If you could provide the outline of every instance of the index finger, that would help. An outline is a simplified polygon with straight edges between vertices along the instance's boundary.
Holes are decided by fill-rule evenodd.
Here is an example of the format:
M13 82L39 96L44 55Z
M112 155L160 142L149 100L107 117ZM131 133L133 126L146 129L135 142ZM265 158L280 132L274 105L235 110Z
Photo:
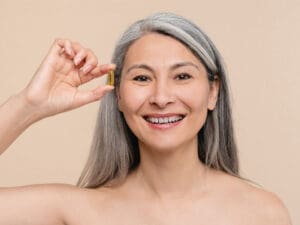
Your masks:
M71 41L67 39L63 39L57 38L54 42L51 47L50 52L54 54L59 55L63 54L65 51L69 56L74 57L74 50L73 52Z

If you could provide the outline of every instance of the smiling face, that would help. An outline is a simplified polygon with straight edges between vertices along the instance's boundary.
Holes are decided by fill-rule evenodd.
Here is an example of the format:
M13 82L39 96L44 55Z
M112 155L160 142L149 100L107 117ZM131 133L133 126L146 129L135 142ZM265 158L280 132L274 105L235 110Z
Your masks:
M139 141L140 146L158 150L174 150L192 144L197 146L197 134L205 122L208 109L212 110L215 106L217 100L218 90L218 80L209 83L205 68L199 60L192 53L187 47L175 39L168 36L156 33L149 33L140 38L131 45L126 55L122 71L120 86L118 90L118 102L119 110L123 112L126 122Z

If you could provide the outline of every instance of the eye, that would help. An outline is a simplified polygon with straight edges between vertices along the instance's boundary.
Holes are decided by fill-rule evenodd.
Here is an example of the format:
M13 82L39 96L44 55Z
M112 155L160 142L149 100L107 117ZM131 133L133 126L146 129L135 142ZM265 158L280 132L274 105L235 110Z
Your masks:
M192 78L192 76L186 73L180 73L182 74L178 74L175 78L177 80L187 80L191 78Z
M139 75L135 77L134 76L133 80L141 82L145 82L150 81L150 78L148 76L144 75Z

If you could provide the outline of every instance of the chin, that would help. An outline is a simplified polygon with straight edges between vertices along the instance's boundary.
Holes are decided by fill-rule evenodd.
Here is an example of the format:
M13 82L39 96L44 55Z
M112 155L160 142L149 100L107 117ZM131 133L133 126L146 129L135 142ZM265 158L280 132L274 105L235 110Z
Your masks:
M157 143L153 143L153 141L151 141L140 143L140 147L146 150L147 150L163 154L167 153L171 153L181 149L186 149L187 146L192 144L194 142L193 140L187 141L186 142L178 140L178 136L177 139L175 138L171 138L168 140L164 140L158 139L160 140L154 141ZM197 141L195 145L197 149ZM174 140L176 140L177 141L175 143Z

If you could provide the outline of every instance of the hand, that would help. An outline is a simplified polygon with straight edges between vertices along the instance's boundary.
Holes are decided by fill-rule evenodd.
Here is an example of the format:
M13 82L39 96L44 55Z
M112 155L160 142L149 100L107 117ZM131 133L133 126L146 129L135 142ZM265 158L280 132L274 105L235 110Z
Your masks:
M78 87L83 84L110 71L115 69L115 64L99 65L97 58L91 50L85 48L79 44L65 39L57 39L51 47L47 55L41 64L30 83L28 85L21 93L29 107L39 119L76 108L91 102L97 101L106 93L114 88L113 86L105 85L89 91L79 91Z

